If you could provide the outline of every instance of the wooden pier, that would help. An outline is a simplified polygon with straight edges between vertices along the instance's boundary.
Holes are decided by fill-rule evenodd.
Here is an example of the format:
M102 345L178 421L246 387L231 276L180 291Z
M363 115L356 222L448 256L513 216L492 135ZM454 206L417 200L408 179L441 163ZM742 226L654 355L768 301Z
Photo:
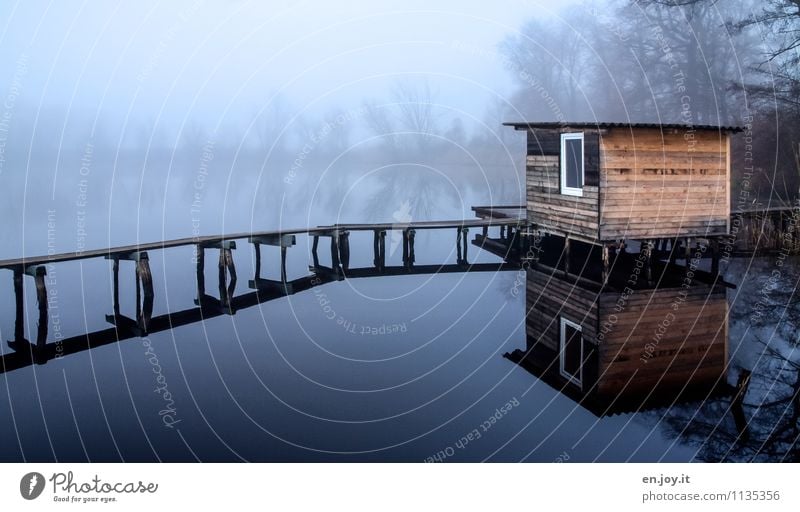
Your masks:
M461 272L492 272L519 269L521 263L510 255L520 253L516 248L506 247L504 261L499 263L469 264L467 254L467 238L470 229L481 229L484 234L491 228L499 228L503 234L516 232L523 223L524 219L504 217L500 218L401 223L357 224L340 224L303 229L281 230L186 238L88 251L0 261L0 268L12 271L16 307L14 338L7 343L15 351L1 356L0 373L27 366L34 363L40 364L57 357L137 336L142 336L225 314L232 315L238 310L297 293L329 282L352 278ZM114 327L61 340L57 346L47 343L48 325L48 297L45 278L48 266L59 262L104 258L112 261L113 312L104 318ZM153 317L154 290L148 252L192 245L195 250L197 299L193 308ZM442 230L454 232L453 239L456 245L456 261L433 265L415 265L415 235L418 230ZM287 279L286 262L288 249L296 246L296 235L307 235L312 238L310 274L294 280ZM237 241L245 240L252 245L255 255L254 277L247 283L252 292L236 296L237 274L234 259ZM372 267L350 268L350 232L373 232L373 263ZM135 315L127 316L121 310L119 296L119 277L121 264L132 264L136 281ZM38 324L35 342L28 341L25 336L24 283L26 275L32 278L37 290ZM206 250L218 250L218 298L207 293L205 274ZM386 233L399 230L403 237L402 265L387 265L385 246ZM280 263L277 275L270 279L263 276L262 249L265 245L280 249ZM320 238L328 238L330 242L330 265L321 264L318 252ZM518 243L519 238L504 238L507 244Z

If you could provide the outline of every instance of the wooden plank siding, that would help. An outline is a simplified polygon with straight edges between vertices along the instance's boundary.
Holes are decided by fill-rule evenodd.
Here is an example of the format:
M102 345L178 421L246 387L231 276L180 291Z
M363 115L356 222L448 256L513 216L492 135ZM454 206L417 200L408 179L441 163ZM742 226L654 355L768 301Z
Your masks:
M711 131L696 131L688 142L684 137L685 131L677 130L663 131L656 128L638 128L634 130L615 129L607 131L600 137L600 170L599 239L603 241L626 239L671 238L682 236L696 236L701 237L727 234L730 213L729 196L729 179L728 134Z
M725 235L729 232L730 204L730 181L729 133L702 129L695 131L691 140L684 139L685 130L663 130L651 127L592 129L559 128L532 128L527 131L526 185L527 221L549 232L593 243L683 236L698 237ZM582 197L560 194L560 134L581 131L584 135L584 184Z
M621 310L616 309L620 294L604 293L599 297L600 324L603 335L599 345L598 392L604 394L649 393L657 387L680 389L685 385L689 387L712 387L723 376L727 363L728 305L724 286L695 285L689 288L667 288L638 290L627 297Z
M599 231L599 213L598 209L600 172L600 136L596 133L584 132L584 176L583 197L561 195L560 184L560 131L552 130L529 130L528 135L528 152L526 162L526 189L528 222L535 224L545 230L560 235L570 234L571 237L591 242L597 239Z
M526 317L526 332L529 343L540 343L553 350L559 350L559 317L563 317L581 326L584 339L592 343L596 342L599 322L598 293L566 281L555 275L530 268L527 270Z
M727 364L728 306L725 287L700 284L685 288L638 289L625 298L624 307L618 308L621 293L605 291L598 292L566 281L560 275L529 268L527 272L526 315L527 351L531 351L536 346L546 348L554 359L551 363L558 372L560 317L581 325L585 357L583 390L593 388L600 395L627 396L646 394L656 389L672 389L679 393L686 384L687 389L710 388L723 376Z

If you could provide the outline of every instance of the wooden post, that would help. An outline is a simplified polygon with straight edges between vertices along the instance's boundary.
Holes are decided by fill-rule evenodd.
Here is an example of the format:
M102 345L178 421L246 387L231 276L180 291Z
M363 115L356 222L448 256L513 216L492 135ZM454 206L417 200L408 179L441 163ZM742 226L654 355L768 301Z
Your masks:
M121 313L120 313L119 290L119 259L114 257L113 262L113 309L115 317L119 317Z
M42 265L37 267L33 273L37 294L37 301L39 314L36 344L36 348L40 350L45 347L48 329L48 313L47 292L45 283L46 267Z
M415 229L408 229L409 254L409 262L412 267L415 262L415 251L414 247L415 243Z
M403 264L405 268L409 268L409 264L408 260L409 256L409 250L408 233L405 228L402 232L402 258Z
M484 238L488 237L488 225L484 225L482 229L482 235Z
M505 239L505 227L506 226L502 225L500 227L500 239Z
M604 285L608 283L609 273L609 248L607 244L603 243L602 246L602 262L603 266L602 275L602 282Z
M385 243L386 231L382 229L379 234L379 254L380 252L379 261L379 267L382 271L385 267Z
M651 240L647 240L643 243L645 243L645 273L648 285L653 285L652 270L652 245Z
M712 275L716 277L719 273L719 243L717 239L713 239L710 244L711 250L711 259L712 257L711 266L711 271Z
M687 269L690 267L691 263L691 249L692 239L688 237L686 238L685 239L685 264Z
M254 249L255 253L255 279L257 280L261 278L261 259L260 242L253 242Z
M334 271L338 272L340 267L339 252L339 233L340 232L336 231L331 234L331 265Z
M285 284L287 281L286 260L287 258L287 247L282 245L280 249L281 251L281 282Z
M219 299L223 306L230 309L233 297L233 293L236 289L236 268L233 263L233 254L229 246L222 244L219 250ZM226 286L228 282L227 275L228 271L231 275L230 284Z
M349 231L345 231L340 233L340 245L339 243L340 260L342 268L345 273L349 268L350 249L349 244Z
M736 392L731 402L731 409L740 442L746 442L749 437L749 422L746 417L743 406L744 402L744 398L748 389L752 373L748 370L742 370L738 378L736 388Z
M320 267L319 266L319 262L317 248L318 248L319 236L314 234L313 239L312 246L312 250L313 266L316 268Z
M139 327L143 332L144 336L147 332L152 313L154 294L152 280L152 276L149 265L149 260L146 253L142 253L136 263L137 287L137 322ZM141 305L139 303L139 291L138 287L141 282L144 299Z
M199 244L196 245L196 277L198 301L201 301L205 295L205 287L204 264L204 248Z
M461 240L462 235L461 230L460 228L457 228L457 238L456 242L457 254L457 264L462 264ZM502 237L502 233L501 231L501 235Z
M570 267L570 244L571 246L569 235L565 236L564 249L564 275L567 276L569 275Z
M463 234L462 238L463 252L463 263L468 265L468 236L469 228L463 226L462 230Z
M135 261L135 277L136 299L136 314L137 320L141 315L141 279L140 270L138 265Z
M15 268L13 278L16 308L15 325L15 341L20 342L24 341L24 299L23 276L22 269Z
M379 249L379 240L380 236L379 234L380 230L374 230L373 233L373 264L375 268L380 268Z

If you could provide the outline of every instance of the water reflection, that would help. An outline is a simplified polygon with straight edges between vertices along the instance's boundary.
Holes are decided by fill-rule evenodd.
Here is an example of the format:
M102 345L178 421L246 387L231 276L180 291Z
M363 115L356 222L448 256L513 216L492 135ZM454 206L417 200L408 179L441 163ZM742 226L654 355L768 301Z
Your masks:
M34 343L12 341L0 364L9 400L0 402L6 420L0 423L2 460L219 460L424 460L450 448L449 460L623 461L684 460L796 460L798 366L789 346L776 345L769 333L780 332L789 340L797 324L793 277L786 264L783 284L769 283L770 267L754 269L760 282L740 283L741 269L729 268L725 280L715 274L706 258L692 270L682 258L669 258L670 245L617 247L608 254L608 269L596 247L557 239L506 227L475 235L468 255L463 231L428 237L409 231L391 247L384 231L332 236L333 228L307 240L312 252L304 262L294 237L250 239L246 243L197 247L192 262L200 267L213 261L207 273L186 266L190 256L163 259L132 253L111 263L110 300L90 299L91 308L81 311L76 282L70 290L67 268L59 281L62 321L94 314L112 325L71 337L48 340L46 315L30 333ZM153 357L170 390L176 430L165 428L158 413L166 406L153 391ZM741 323L755 326L762 342L746 343ZM516 404L485 432L481 427L508 402ZM734 297L764 300L758 290L769 285L768 302L763 308ZM462 449L460 440L477 429L481 433ZM332 320L321 305L323 298L337 310ZM14 446L15 427L24 425ZM36 283L36 268L25 279Z
M697 459L712 461L745 460L798 460L798 436L800 432L800 365L794 356L794 344L783 345L781 339L763 340L756 331L749 336L758 346L755 360L746 361L730 356L728 291L734 287L717 274L718 263L687 260L679 265L669 249L645 243L630 251L621 246L611 256L611 267L604 270L598 248L572 241L571 247L557 237L538 239L526 269L526 346L504 355L562 394L600 418L633 412L669 437L697 449ZM786 329L784 322L797 326L796 285L790 278L773 288L771 307L751 307L749 311L763 311L748 320L758 320L771 336Z

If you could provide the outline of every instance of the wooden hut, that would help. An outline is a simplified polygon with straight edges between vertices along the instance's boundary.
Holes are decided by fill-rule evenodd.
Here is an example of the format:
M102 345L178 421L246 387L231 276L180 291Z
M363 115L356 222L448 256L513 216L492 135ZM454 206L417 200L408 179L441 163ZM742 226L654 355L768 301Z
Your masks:
M658 287L630 286L619 289L606 286L595 287L579 277L534 267L527 270L526 348L506 355L554 388L579 402L597 415L636 410L646 407L665 406L690 397L703 398L726 388L727 342L728 338L726 288L724 283L711 284L683 279L684 273L680 267Z
M528 222L543 231L601 245L622 240L663 240L681 237L714 237L728 234L730 219L730 135L741 129L734 127L673 125L663 124L577 123L504 123L527 133L526 181Z

